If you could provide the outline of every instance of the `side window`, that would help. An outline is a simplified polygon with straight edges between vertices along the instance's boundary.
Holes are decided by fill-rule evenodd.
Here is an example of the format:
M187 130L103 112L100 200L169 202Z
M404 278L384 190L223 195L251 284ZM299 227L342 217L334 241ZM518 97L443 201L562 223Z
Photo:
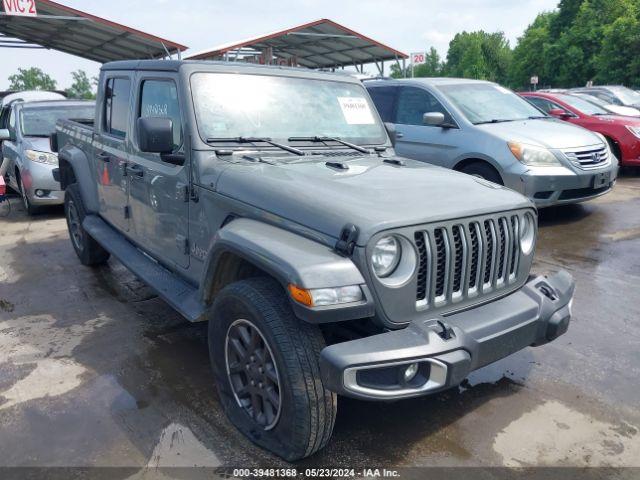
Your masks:
M398 103L396 117L396 123L401 124L425 126L423 122L423 114L429 112L440 112L444 114L445 118L445 122L452 123L452 120L449 114L439 101L430 93L423 89L415 87L401 87L398 97Z
M368 91L381 117L384 122L394 122L394 104L396 95L397 87L376 87L368 89Z
M173 144L174 150L178 149L182 144L182 125L176 84L172 81L166 80L146 80L142 82L140 106L138 113L139 117L162 117L171 118L173 125Z
M558 109L565 110L565 109L553 103L546 99L537 97L526 97L527 100L534 105L539 108L545 113L549 113L550 110L554 109Z
M131 80L124 78L111 78L107 80L105 92L104 119L103 126L104 132L120 138L125 138L127 129L129 112L129 104L131 85Z

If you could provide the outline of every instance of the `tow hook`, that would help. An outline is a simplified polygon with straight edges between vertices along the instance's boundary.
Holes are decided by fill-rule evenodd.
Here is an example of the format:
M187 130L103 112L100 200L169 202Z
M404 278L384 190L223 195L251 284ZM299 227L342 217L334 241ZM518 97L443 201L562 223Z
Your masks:
M537 287L540 292L548 298L553 301L557 300L557 296L555 292L550 286L543 282L542 282L537 285Z
M450 325L443 320L439 319L435 319L430 322L426 325L438 334L438 336L444 340L449 340L455 337L455 334L453 330Z

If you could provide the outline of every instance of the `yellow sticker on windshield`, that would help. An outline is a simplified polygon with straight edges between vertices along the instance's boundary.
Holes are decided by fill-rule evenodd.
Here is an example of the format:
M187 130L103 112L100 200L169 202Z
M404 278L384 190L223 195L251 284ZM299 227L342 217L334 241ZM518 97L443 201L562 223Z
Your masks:
M352 125L370 125L375 123L375 121L366 99L362 97L336 97L340 106L345 119L346 123Z

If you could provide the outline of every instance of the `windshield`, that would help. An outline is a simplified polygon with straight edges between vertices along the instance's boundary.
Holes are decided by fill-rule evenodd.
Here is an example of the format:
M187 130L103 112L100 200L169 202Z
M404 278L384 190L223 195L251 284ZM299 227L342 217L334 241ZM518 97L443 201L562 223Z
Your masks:
M621 100L624 105L631 105L640 104L640 93L637 92L626 87L618 86L620 87L610 87L611 92L612 92Z
M506 121L523 120L532 117L545 116L542 112L511 91L498 85L480 83L476 84L466 84L446 85L438 87L443 94L466 116L469 121L475 124L499 121Z
M95 108L92 104L84 106L68 106L64 107L60 106L54 107L23 108L21 112L21 130L23 136L48 136L55 131L55 124L58 119L77 119L90 120L94 118Z
M593 103L583 99L571 95L561 94L556 94L556 97L560 100L564 102L573 108L584 113L588 115L605 115L609 113Z
M219 139L241 137L260 137L286 141L290 137L326 136L339 138L358 144L377 144L386 142L386 134L362 85L344 82L258 75L206 73L195 73L191 80L194 104L199 132L203 139Z
M591 95L580 93L574 93L576 94L572 94L572 95L580 98L585 100L585 101L598 105L602 107L609 105L607 102L597 97Z

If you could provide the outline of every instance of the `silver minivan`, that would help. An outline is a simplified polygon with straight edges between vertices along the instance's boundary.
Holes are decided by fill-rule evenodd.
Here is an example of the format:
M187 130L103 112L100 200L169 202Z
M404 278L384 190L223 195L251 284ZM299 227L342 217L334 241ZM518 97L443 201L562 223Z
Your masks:
M468 173L505 186L527 195L540 207L584 201L604 194L611 190L617 178L618 163L603 136L548 116L510 90L492 82L450 78L380 79L364 82L384 121L395 125L396 152L400 155Z
M40 206L63 204L64 194L59 183L53 176L53 171L58 165L57 154L51 151L49 137L55 130L55 125L58 119L74 119L92 121L95 114L95 102L89 101L59 100L48 100L50 101L14 102L11 105L6 127L0 130L0 138L3 163L2 167L6 172L11 187L21 193L24 206L28 214L34 214Z

